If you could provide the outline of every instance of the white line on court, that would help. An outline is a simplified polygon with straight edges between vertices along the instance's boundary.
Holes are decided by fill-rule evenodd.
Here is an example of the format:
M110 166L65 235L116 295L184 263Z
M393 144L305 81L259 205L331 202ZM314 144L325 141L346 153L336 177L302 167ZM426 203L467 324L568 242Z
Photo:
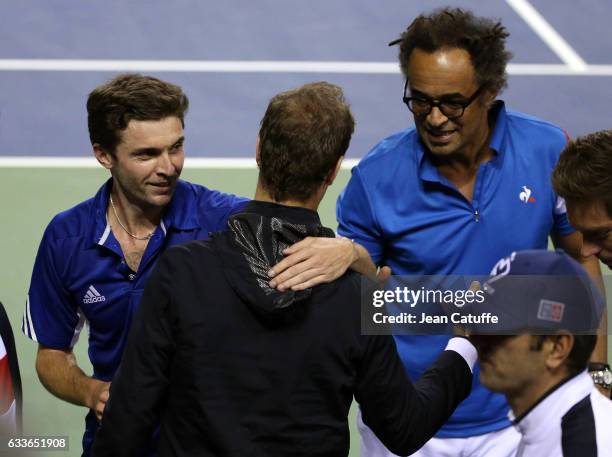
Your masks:
M362 74L399 74L398 64L393 62L333 62L311 61L193 61L175 60L72 60L50 59L0 59L0 71L99 71L120 72L124 71L145 72L186 72L241 73L339 73ZM612 65L527 64L511 63L508 67L508 74L516 75L548 76L552 75L565 76L581 75L588 76L612 76Z
M51 157L33 156L29 157L11 156L0 156L0 168L43 168L47 169L56 168L101 168L101 165L92 157ZM255 160L251 158L202 158L198 157L190 158L188 156L185 160L185 169L256 169L257 167ZM345 159L342 164L342 168L349 169L358 163L358 159Z
M583 71L587 69L588 65L567 42L527 0L506 0L509 6L513 8L515 11L534 31L557 55L564 63L574 70Z
M390 73L399 73L398 63L388 62L364 62L304 61L214 61L192 60L79 60L57 59L0 59L0 70L7 71L116 71L197 72L244 73L248 72L313 73L363 73L367 74Z

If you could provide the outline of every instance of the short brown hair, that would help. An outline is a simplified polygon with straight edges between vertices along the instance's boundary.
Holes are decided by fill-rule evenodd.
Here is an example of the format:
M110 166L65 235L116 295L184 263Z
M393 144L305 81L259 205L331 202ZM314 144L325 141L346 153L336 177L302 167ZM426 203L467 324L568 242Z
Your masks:
M344 155L349 145L354 128L354 119L340 87L326 82L318 82L305 85L296 89L281 93L272 98L262 119L259 133L260 147L260 178L263 186L273 199L281 201L291 198L301 201L307 200L312 194L332 173L340 157Z
M581 205L602 202L609 216L612 217L612 130L604 130L583 136L569 142L563 151L552 175L553 186L556 193L571 204Z
M90 93L87 101L88 125L91 145L98 143L103 149L113 153L120 140L120 131L126 128L130 120L158 120L173 116L178 117L184 125L184 117L188 107L188 99L180 87L153 77L136 74L122 74L104 84L97 87Z
M496 93L500 92L507 85L507 77L506 66L512 55L505 47L506 38L510 35L503 25L498 21L476 16L470 10L448 7L435 10L429 14L421 14L414 20L402 34L400 39L395 42L400 44L399 61L404 76L409 80L408 65L413 49L418 48L428 53L432 53L445 48L460 48L468 52L478 80L478 84Z

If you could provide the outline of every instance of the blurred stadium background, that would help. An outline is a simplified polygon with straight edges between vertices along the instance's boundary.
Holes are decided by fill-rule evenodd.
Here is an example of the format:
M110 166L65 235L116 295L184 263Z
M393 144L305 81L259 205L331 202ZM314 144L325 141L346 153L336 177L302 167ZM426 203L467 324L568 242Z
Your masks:
M571 137L611 126L612 32L608 24L612 13L611 1L551 2L545 0L439 1L362 0L262 1L229 0L224 2L177 0L173 2L149 1L91 0L87 2L23 0L19 2L1 2L0 55L0 248L0 295L15 330L24 386L26 433L33 435L69 435L71 455L80 455L85 410L55 399L41 387L34 369L36 346L20 333L21 317L35 253L46 224L56 213L92 196L108 175L92 160L86 122L85 100L90 90L121 71L137 71L157 76L183 86L191 100L186 129L188 159L183 177L206 186L251 197L255 186L254 147L260 119L271 95L313 80L326 80L341 85L353 107L357 124L346 167L324 201L321 211L324 223L335 228L334 202L348 179L350 164L364 155L381 137L410 125L411 117L401 101L402 80L396 62L396 49L387 47L419 12L448 4L469 8L481 15L500 18L511 33L507 46L514 53L508 88L502 96L511 108L545 118L566 128ZM82 367L89 372L84 332L75 352ZM358 441L353 433L351 455L358 456Z

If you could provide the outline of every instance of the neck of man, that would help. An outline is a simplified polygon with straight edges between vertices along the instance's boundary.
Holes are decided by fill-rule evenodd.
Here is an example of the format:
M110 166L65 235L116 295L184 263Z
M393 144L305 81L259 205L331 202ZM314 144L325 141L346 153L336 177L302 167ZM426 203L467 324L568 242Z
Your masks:
M547 373L543 373L539 379L535 379L526 384L522 389L516 392L506 392L506 398L516 418L519 417L529 410L535 404L548 392L569 376L563 369L562 372L554 374Z
M138 236L145 236L152 232L159 224L165 207L148 206L144 206L132 200L123 192L114 185L111 194L116 211L116 215L131 234ZM109 213L113 212L109 201Z
M282 200L277 200L266 190L259 178L254 198L254 200L279 204L287 206L300 207L317 211L321 200L323 196L320 191L316 192L306 201L302 201L290 198ZM323 194L325 193L323 189Z
M431 154L431 159L433 163L443 175L452 181L473 177L482 163L486 162L492 158L493 152L489 146L491 128L487 128L473 145L467 145L463 150L447 155L437 155Z

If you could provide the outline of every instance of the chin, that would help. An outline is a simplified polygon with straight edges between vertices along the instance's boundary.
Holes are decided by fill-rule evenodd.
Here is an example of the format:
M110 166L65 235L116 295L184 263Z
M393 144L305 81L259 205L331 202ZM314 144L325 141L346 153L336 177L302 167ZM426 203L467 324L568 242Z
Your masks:
M457 152L458 148L457 146L453 144L439 145L428 143L426 145L430 153L435 156L447 156L452 155Z
M173 192L169 192L171 193L166 194L150 196L147 199L148 204L155 207L164 207L168 205L171 201L172 200Z
M480 368L479 377L481 383L490 390L500 392L500 385L502 380L496 374L496 370L492 365L490 361L483 360L479 359Z
M502 391L501 387L498 382L495 382L495 378L493 376L486 374L488 373L483 373L482 368L479 376L480 382L480 383L488 389L492 391L492 392L496 392L501 393Z

